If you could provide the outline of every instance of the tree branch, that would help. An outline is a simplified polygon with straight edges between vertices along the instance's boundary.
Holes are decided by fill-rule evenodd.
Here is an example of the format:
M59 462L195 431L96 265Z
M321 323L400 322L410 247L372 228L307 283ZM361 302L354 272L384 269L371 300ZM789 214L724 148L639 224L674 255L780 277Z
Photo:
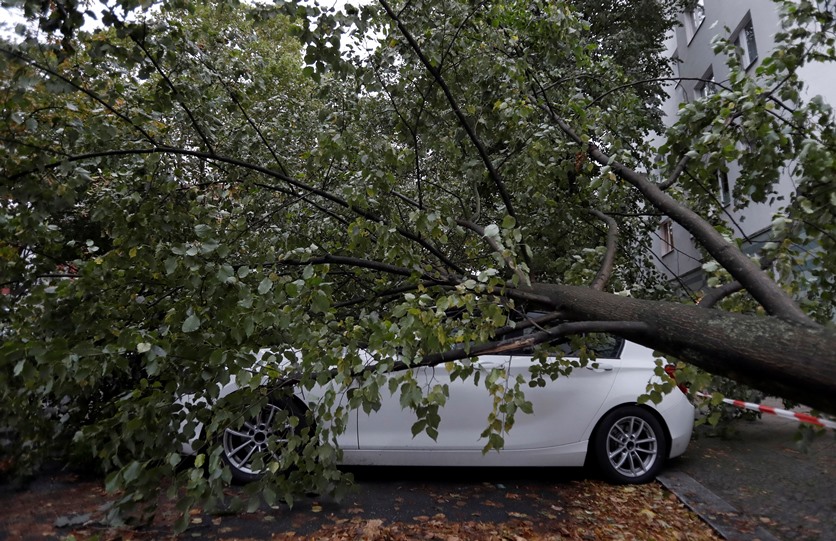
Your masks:
M721 300L731 295L744 289L742 284L736 280L709 290L699 301L698 305L703 308L712 308Z
M258 172L280 180L295 187L316 195L352 211L356 214L373 222L387 224L385 220L327 191L306 184L280 172L235 158L193 150L162 146L150 148L108 150L89 153L68 157L62 160L43 165L37 168L23 171L9 176L12 180L43 170L58 168L64 162L77 162L100 157L154 154L167 154L191 156L211 161L225 163ZM413 233L401 227L395 227L396 231L402 236L426 249L448 268L461 275L467 274L461 267L452 261L431 244ZM255 184L268 189L275 189L275 187L259 183Z
M252 119L238 98L237 94L228 84L218 71L210 64L208 60L203 59L204 53L198 49L200 55L204 66L215 74L218 80L226 91L229 97L237 107L247 122L256 133L264 146L272 156L282 173L289 175L289 174L278 154L258 126Z
M662 77L656 78L645 79L619 85L607 91L593 99L590 103L585 106L585 110L589 108L606 97L623 89L648 83L672 81L680 82L681 81L696 81L701 82L707 85L710 84L731 92L731 88L721 83L711 79L707 79L699 77Z
M581 321L564 323L546 329L542 331L511 339L495 341L477 345L467 344L442 352L425 355L417 362L395 361L389 371L396 372L421 367L430 367L449 362L476 357L482 355L500 354L504 353L509 354L516 350L531 348L562 336L592 332L609 332L613 333L630 332L645 332L649 329L645 324L637 322L621 321ZM371 365L354 374L354 378L378 369L377 365ZM337 368L331 371L332 376L338 376Z
M667 180L657 185L662 190L666 190L672 186L678 179L681 175L685 169L687 165L690 160L689 156L684 155L679 161L670 175Z
M18 52L9 50L0 46L0 51L7 55L20 61L50 76L60 80L92 99L137 131L151 144L155 146L159 145L153 137L145 130L133 122L129 117L115 109L115 108L96 93L84 87L65 76L42 64L25 56Z
M517 265L511 258L504 254L504 247L496 241L496 239L485 234L484 228L467 220L460 219L456 219L456 223L480 235L490 246L492 250L501 256L510 269L515 273L521 284L530 284L530 279Z
M418 128L426 105L426 94L420 92L421 102L415 117L415 128L410 124L402 113L396 102L394 97L378 71L378 66L374 65L374 73L380 85L393 107L395 113L400 119L409 132L413 142L414 163L416 182L418 193L418 208L422 208L423 204L422 178L421 163L419 152Z
M590 156L601 165L608 165L619 176L637 189L651 205L663 212L693 235L702 245L733 277L741 282L745 288L769 313L784 319L809 326L813 322L780 287L768 278L756 264L725 238L700 216L667 194L643 175L608 156L593 144L589 144L587 148ZM549 104L544 109L565 134L579 145L584 145L583 141L565 121L558 117Z
M420 46L410 32L392 9L386 0L379 0L380 4L395 23L421 62L432 76L443 92L460 125L470 139L498 190L509 215L517 218L512 201L501 176L494 166L483 144L465 117L445 80L439 71L424 54Z
M321 256L304 259L281 259L276 262L277 266L283 265L304 266L311 264L329 264L344 265L352 267L363 268L400 276L411 277L415 273L410 269L372 260L329 254ZM425 275L421 276L427 279L432 279L432 277Z
M599 270L596 276L590 285L594 289L602 291L609 280L613 271L619 232L617 223L613 218L595 209L590 209L590 212L595 216L606 223L608 228L606 246L606 251Z
M211 143L206 135L203 131L190 109L181 98L179 91L159 64L150 53L145 45L144 27L142 41L132 33L129 34L132 40L144 53L148 59L173 93L177 101L186 113L190 120L191 124L206 147L210 154L214 155L215 153Z
M358 296L354 298L334 304L334 308L342 308L375 300L380 301L398 296L404 293L417 290L419 286L419 284L408 284L403 286L382 291L373 291L371 295L362 296ZM422 287L433 287L443 285L434 280L428 280L420 283Z
M463 19L456 29L445 51L442 53L439 68L439 70L442 70L446 59L449 55L453 46L464 27L477 12L482 9L487 2L483 0L476 5Z

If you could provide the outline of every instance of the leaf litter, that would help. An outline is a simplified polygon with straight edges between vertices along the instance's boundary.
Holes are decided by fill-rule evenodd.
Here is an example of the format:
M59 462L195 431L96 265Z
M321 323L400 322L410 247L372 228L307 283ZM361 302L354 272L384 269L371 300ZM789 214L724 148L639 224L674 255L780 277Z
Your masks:
M414 515L393 518L375 515L374 510L348 504L341 506L313 500L292 509L263 507L252 513L216 516L198 510L193 514L189 529L178 535L171 532L176 514L172 503L161 502L156 523L137 529L108 527L100 522L108 497L98 480L66 479L48 486L0 496L0 538L27 540L55 539L64 541L171 540L206 539L224 541L268 540L275 541L532 541L652 540L715 541L722 539L674 496L660 485L616 486L593 480L575 480L557 485L544 495L542 487L523 484L502 490L492 486L456 487L456 492L437 493L431 484L405 491L397 499L398 507L411 505L412 492L420 497L430 494L433 506L419 509Z

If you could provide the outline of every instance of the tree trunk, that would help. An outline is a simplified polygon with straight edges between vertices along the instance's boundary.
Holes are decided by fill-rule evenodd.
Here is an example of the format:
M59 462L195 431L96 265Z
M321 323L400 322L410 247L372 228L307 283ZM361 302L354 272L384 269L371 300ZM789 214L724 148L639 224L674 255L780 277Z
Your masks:
M789 399L831 414L836 414L836 332L823 326L794 324L771 316L744 315L661 301L650 301L618 296L593 290L587 287L535 284L528 291L551 299L554 308L570 314L572 320L643 322L649 330L639 332L634 328L618 334L632 341L676 357L713 373L725 376L773 395Z

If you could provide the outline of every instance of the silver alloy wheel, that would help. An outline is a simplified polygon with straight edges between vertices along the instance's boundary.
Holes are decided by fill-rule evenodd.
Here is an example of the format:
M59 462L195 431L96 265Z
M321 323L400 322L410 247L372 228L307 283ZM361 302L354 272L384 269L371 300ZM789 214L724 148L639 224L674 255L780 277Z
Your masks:
M659 458L659 444L655 431L644 419L634 416L625 416L615 422L608 432L606 439L606 454L610 464L617 473L625 477L632 478L639 477L649 472Z
M225 458L233 469L238 471L253 479L260 477L267 472L267 466L270 461L278 460L277 454L269 449L269 440L272 435L276 436L273 440L274 449L282 443L287 441L288 426L275 426L276 415L281 411L281 407L274 404L267 404L254 418L244 422L240 429L229 428L224 431L223 440L223 450ZM260 455L263 466L259 468L253 468L253 460Z

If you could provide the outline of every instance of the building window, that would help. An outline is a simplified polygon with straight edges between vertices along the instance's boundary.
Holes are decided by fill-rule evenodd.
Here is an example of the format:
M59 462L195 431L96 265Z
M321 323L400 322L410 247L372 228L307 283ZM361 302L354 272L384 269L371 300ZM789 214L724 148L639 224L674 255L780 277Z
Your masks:
M661 240L661 252L663 256L674 251L674 242L672 221L667 220L660 224L660 231L659 235Z
M677 80L674 89L674 94L678 101L678 103L688 103L688 96L682 84L681 78L682 76L680 68L681 61L677 54L674 54L671 59L671 63L674 72L674 76Z
M753 25L750 18L738 34L734 41L742 67L747 70L758 58L758 53Z
M675 86L675 95L679 103L689 103L688 97L686 92L683 86L679 82Z
M693 37L705 19L705 13L704 0L693 0L689 8L686 12L686 29L688 33L689 42Z
M716 93L716 87L714 83L715 79L714 80L713 70L710 68L703 77L701 81L696 85L694 90L696 99L706 98Z
M719 169L717 171L717 177L719 188L720 201L723 206L728 206L732 201L732 193L727 172Z

